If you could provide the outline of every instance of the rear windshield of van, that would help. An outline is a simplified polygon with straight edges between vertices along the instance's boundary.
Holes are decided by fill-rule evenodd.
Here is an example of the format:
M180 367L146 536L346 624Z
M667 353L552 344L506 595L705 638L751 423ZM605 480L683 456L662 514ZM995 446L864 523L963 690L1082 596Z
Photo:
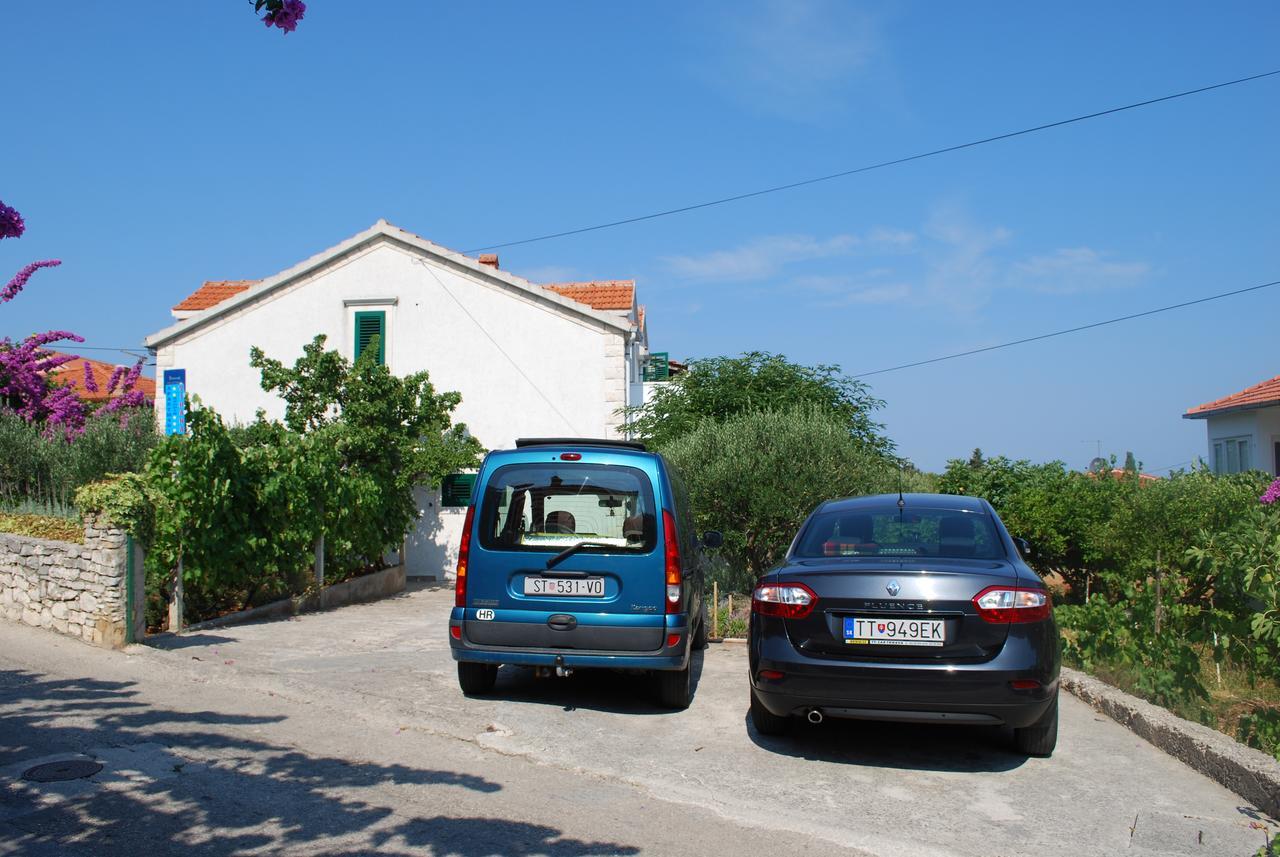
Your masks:
M896 505L880 508L861 508L855 511L830 512L817 515L807 524L793 555L803 558L845 556L909 557L914 556L991 559L1005 558L1005 552L991 518L985 514L935 509L899 510Z
M648 476L641 470L625 466L572 463L509 464L496 470L484 488L480 513L482 547L493 550L558 551L582 541L598 542L607 547L584 549L599 552L650 552L656 544L657 520L652 486Z

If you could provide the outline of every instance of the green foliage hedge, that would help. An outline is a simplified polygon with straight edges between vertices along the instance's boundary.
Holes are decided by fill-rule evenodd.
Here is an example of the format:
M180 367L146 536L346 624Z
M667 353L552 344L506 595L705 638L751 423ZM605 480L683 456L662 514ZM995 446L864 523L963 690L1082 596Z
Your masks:
M84 509L104 512L134 534L147 549L147 570L152 624L158 623L172 583L172 570L181 563L188 621L194 621L304 591L311 585L315 543L324 537L326 582L334 582L382 564L386 552L399 549L418 511L411 492L416 484L437 484L447 474L477 466L482 448L451 415L461 398L455 393L437 393L425 372L399 378L375 360L375 347L353 364L324 346L325 338L317 336L291 368L254 349L251 364L260 369L264 390L279 392L287 403L284 423L261 416L249 426L227 426L213 409L189 405L186 435L164 437L151 452L143 472L120 477L80 490L78 500Z
M896 462L852 438L845 418L813 405L778 411L748 411L720 421L706 420L693 431L662 447L662 453L674 464L687 483L699 531L720 530L725 538L717 573L722 589L749 593L756 578L783 557L800 524L819 503L832 498L895 489L898 476Z
M939 480L940 491L986 496L1014 535L1026 538L1033 546L1032 562L1042 572L1056 572L1064 582L1055 614L1063 633L1066 661L1121 681L1129 689L1157 703L1209 715L1201 655L1245 672L1254 682L1280 682L1280 508L1259 502L1269 478L1259 472L1219 476L1202 469L1175 473L1166 479L1141 479L1133 465L1114 475L1109 467L1086 473L1069 472L1061 462L1040 464L997 458L984 460L977 454L969 460L953 459ZM1243 741L1280 754L1280 708L1259 707L1239 719L1237 733Z
M82 435L70 443L58 435L49 435L42 424L29 422L14 412L0 409L0 508L29 510L35 507L63 513L71 508L76 490L81 486L104 478L107 474L141 470L158 439L155 430L153 409L146 407L88 418Z

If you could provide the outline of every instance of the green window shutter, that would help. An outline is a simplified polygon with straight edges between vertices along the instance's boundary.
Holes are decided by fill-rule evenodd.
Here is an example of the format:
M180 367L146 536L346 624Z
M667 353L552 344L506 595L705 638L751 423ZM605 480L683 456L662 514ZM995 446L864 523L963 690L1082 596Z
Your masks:
M476 479L476 474L451 474L442 480L442 496L441 505L447 507L465 507L470 505Z
M386 321L386 311L361 311L354 314L355 326L354 359L358 360L373 340L377 337L377 362L385 365Z

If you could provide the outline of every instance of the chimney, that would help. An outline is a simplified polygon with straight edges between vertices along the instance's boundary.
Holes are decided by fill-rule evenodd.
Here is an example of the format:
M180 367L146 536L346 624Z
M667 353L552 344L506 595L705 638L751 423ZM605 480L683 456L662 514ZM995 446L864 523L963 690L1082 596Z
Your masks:
M479 254L478 259L480 264L491 266L495 269L499 269L499 259L497 254Z

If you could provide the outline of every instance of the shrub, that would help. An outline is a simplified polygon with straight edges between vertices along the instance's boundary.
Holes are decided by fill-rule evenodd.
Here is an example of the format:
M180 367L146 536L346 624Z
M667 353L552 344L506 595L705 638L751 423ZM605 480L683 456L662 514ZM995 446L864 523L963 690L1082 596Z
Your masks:
M852 439L846 420L814 406L781 411L746 412L720 422L704 421L697 429L660 449L685 477L699 530L721 530L726 538L721 553L729 565L721 582L727 590L746 592L754 586L754 580L781 559L801 523L818 504L832 498L890 490L896 486L897 463Z
M28 504L56 511L66 510L72 506L76 490L81 486L103 478L108 474L142 470L150 451L158 441L151 407L145 407L108 415L94 416L87 420L83 432L72 442L47 434L39 423L31 423L12 411L0 410L0 506L12 509Z

